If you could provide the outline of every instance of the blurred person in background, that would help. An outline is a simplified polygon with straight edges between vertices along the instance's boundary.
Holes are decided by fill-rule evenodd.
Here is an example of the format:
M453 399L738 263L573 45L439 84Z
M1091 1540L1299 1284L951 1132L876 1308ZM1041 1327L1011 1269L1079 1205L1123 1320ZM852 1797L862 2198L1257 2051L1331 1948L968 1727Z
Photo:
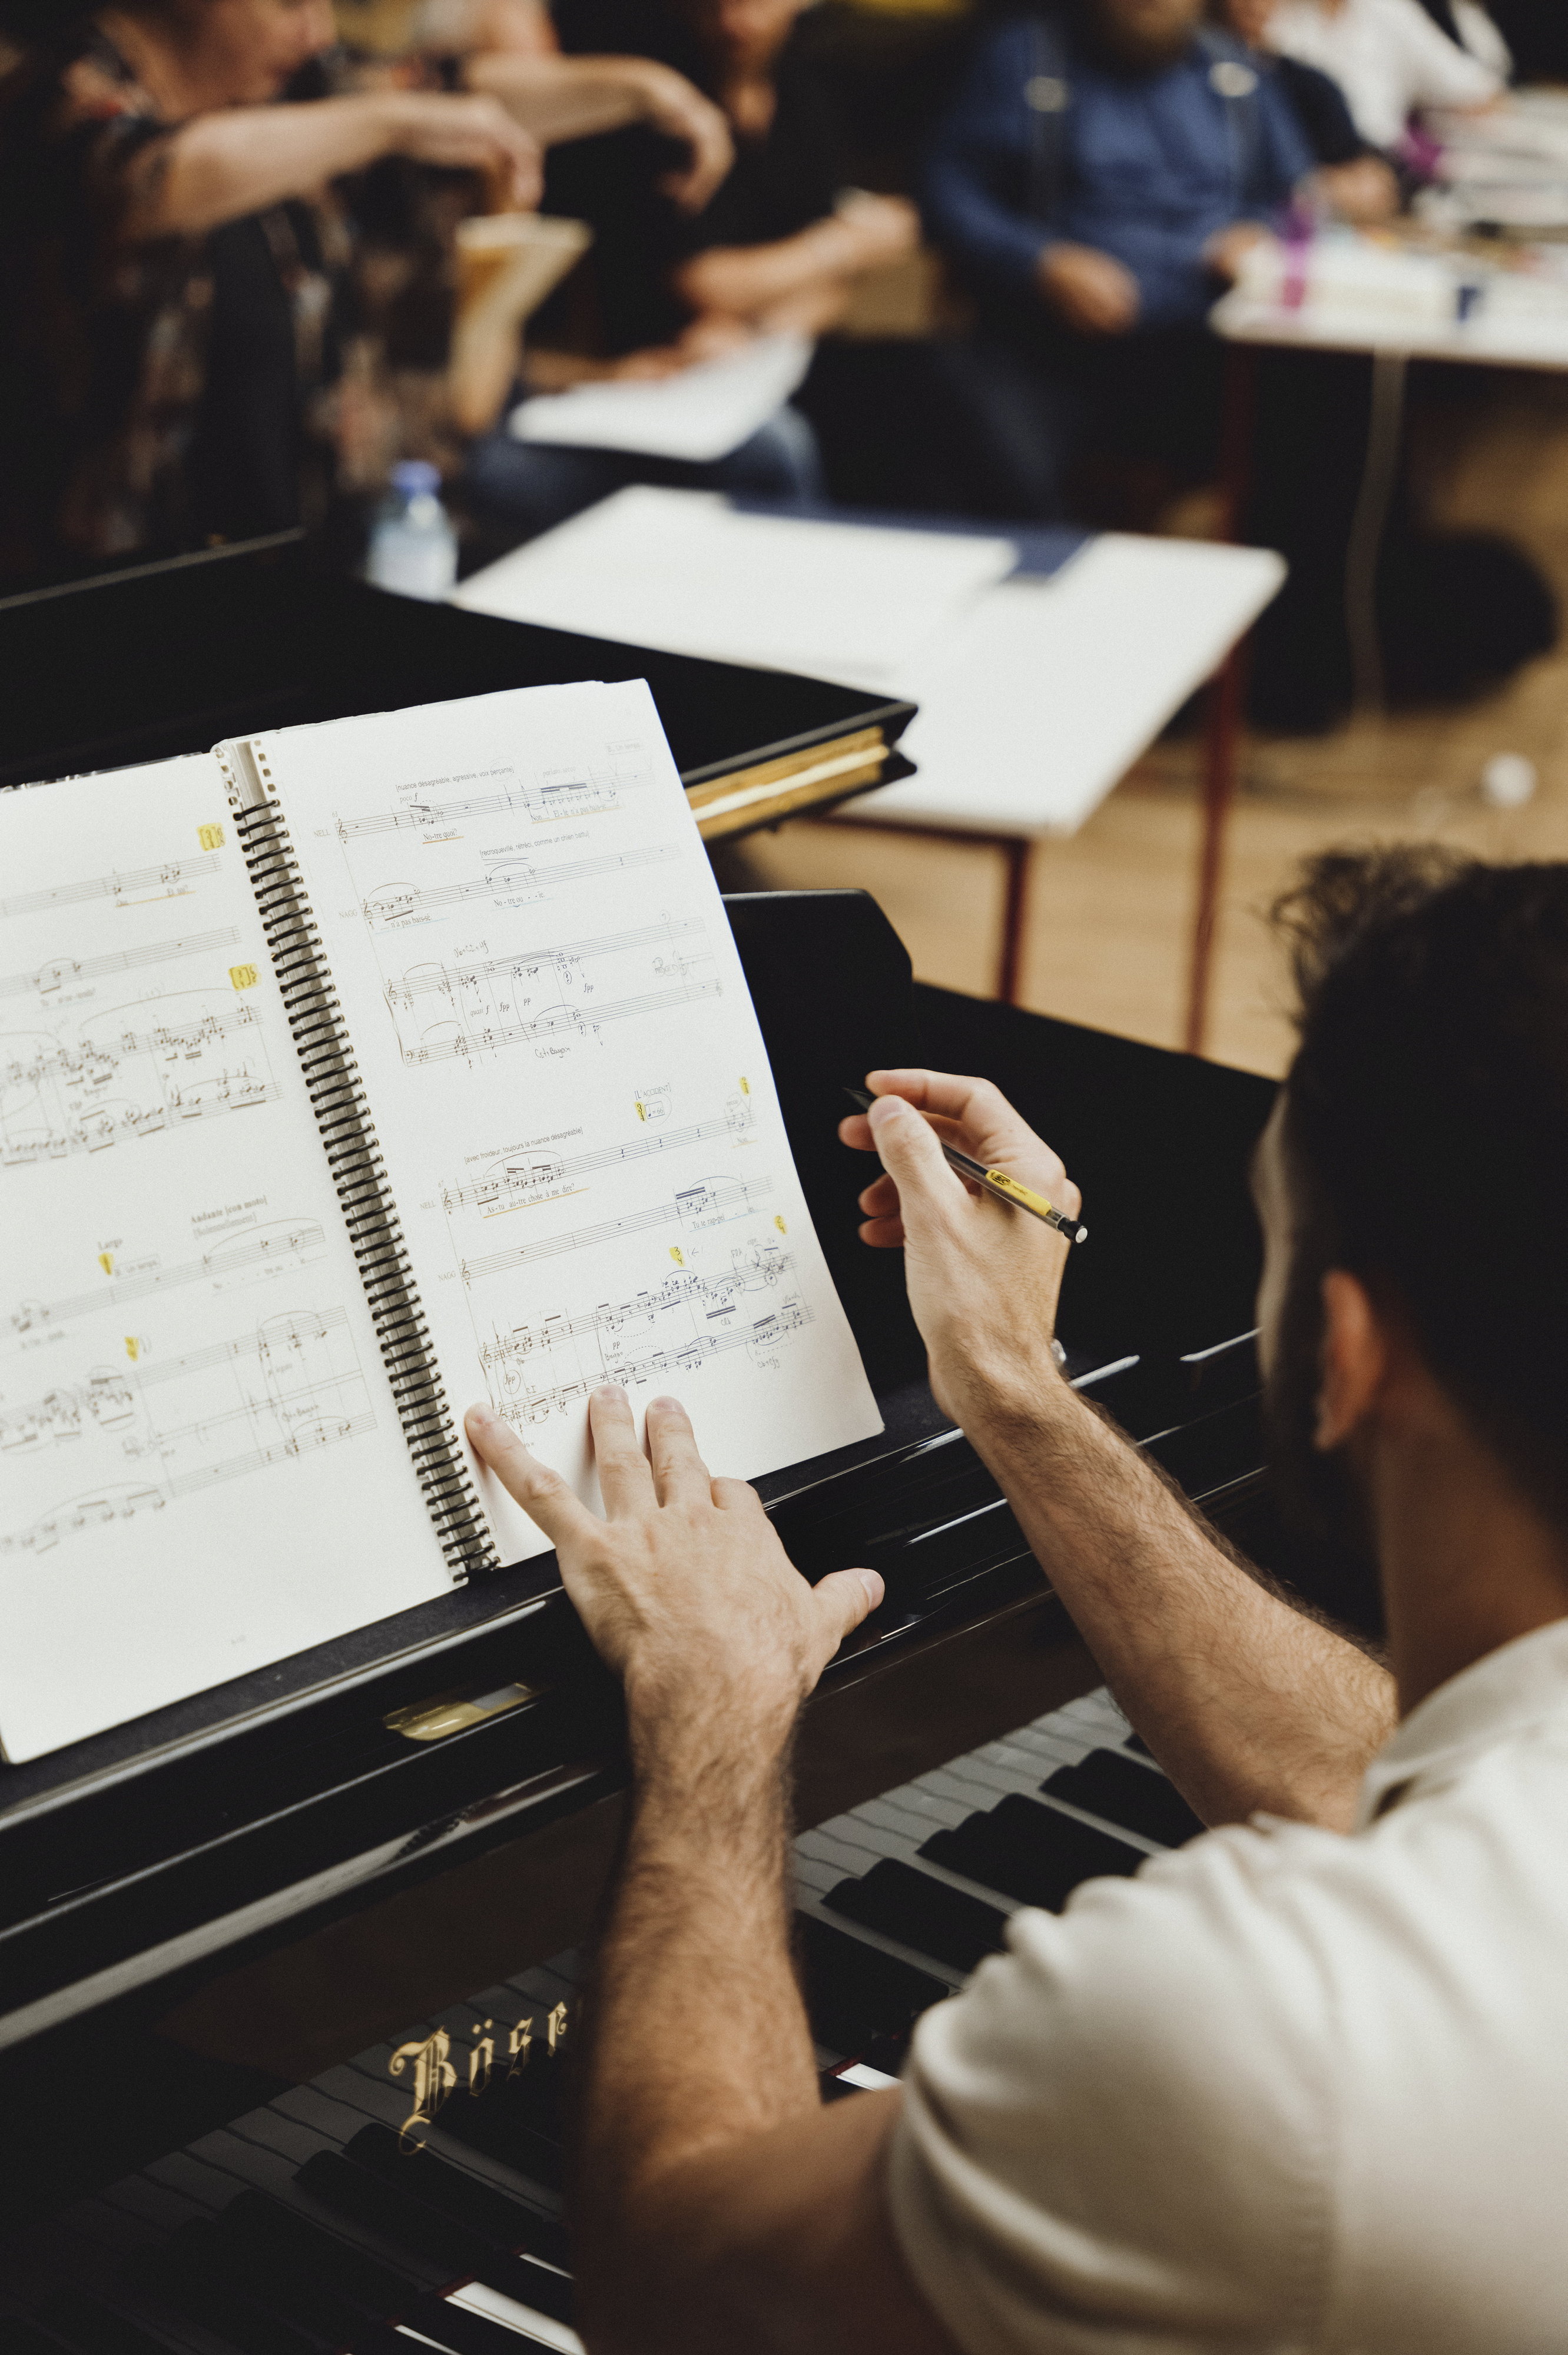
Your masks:
M343 329L338 296L351 254L347 223L326 184L391 155L485 172L519 206L537 199L539 149L495 96L396 91L278 105L280 94L336 37L327 0L136 0L91 14L12 0L3 21L18 54L0 90L0 432L7 456L0 498L0 574L17 583L318 520L332 486L331 393Z
M1359 132L1373 148L1396 156L1404 148L1411 117L1427 107L1473 111L1492 104L1505 86L1507 67L1489 62L1447 36L1417 0L1279 0L1267 29L1270 47L1328 75L1340 86Z
M706 204L732 159L723 116L677 75L638 57L561 59L547 36L529 43L529 0L443 0L461 51L439 87L417 70L328 96L318 62L336 41L328 0L140 0L91 14L45 0L8 0L3 21L16 55L0 87L0 208L8 229L0 263L0 424L8 457L0 501L0 577L19 584L112 561L320 523L331 513L344 451L366 427L344 359L365 321L363 192L393 163L448 189L453 214L475 208L476 174L490 207L528 208L539 200L540 146L635 120L650 122L681 147L669 175L672 202ZM509 379L470 353L443 354L438 395L452 435L489 424ZM381 419L382 458L397 456L398 421Z
M964 89L934 141L924 178L927 220L976 300L978 334L949 349L956 388L972 418L986 472L977 501L993 513L1050 519L1064 512L1068 465L1090 439L1177 481L1201 479L1213 464L1218 430L1220 354L1204 324L1209 308L1273 218L1313 173L1316 158L1279 78L1261 70L1241 41L1202 20L1202 0L1083 0L1077 7L1002 25L981 40Z
M575 150L551 176L550 206L591 220L595 235L593 269L604 357L566 359L533 378L539 389L589 378L654 380L742 349L760 336L786 331L815 337L842 316L859 278L915 250L919 230L914 208L903 200L847 188L832 93L814 69L798 26L809 0L560 0L554 23L568 54L636 46L693 83L720 108L735 144L735 167L703 207L683 210L672 200L657 142L646 137ZM480 512L520 535L542 529L631 480L746 490L761 496L816 496L822 488L814 436L802 415L787 405L728 457L702 465L617 453L524 444L499 432L475 447L464 487Z
M1327 74L1291 57L1270 53L1269 29L1279 0L1214 0L1213 18L1245 44L1254 63L1277 75L1317 162L1310 193L1318 206L1348 222L1370 225L1389 219L1399 208L1401 186L1392 165L1360 134L1339 86Z

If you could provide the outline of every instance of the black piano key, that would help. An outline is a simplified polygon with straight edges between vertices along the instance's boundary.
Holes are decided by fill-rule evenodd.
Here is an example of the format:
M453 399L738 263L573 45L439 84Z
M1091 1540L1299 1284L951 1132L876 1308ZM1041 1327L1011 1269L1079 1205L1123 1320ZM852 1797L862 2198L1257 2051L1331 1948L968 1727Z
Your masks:
M481 2233L500 2252L524 2249L563 2271L569 2270L568 2240L562 2225L464 2172L427 2146L410 2150L389 2126L372 2124L359 2130L344 2147L346 2158Z
M208 2243L195 2237L202 2228L182 2228L165 2247L138 2253L127 2265L127 2277L140 2293L197 2322L242 2355L332 2355L333 2339L284 2318L256 2304L236 2283Z
M226 2207L215 2228L222 2238L234 2245L245 2264L274 2268L333 2294L350 2308L373 2317L394 2313L428 2288L431 2270L427 2264L412 2274L384 2264L264 2193L248 2190Z
M368 2228L394 2247L406 2247L453 2279L474 2275L494 2252L483 2235L427 2204L411 2191L389 2183L334 2152L319 2152L301 2168L295 2179L301 2189L334 2213Z
M1095 1750L1077 1764L1059 1769L1040 1786L1046 1793L1168 1847L1179 1847L1201 1832L1205 1827L1177 1789L1160 1774L1139 1766L1124 1753L1103 1748Z
M840 1881L821 1902L831 1910L963 1971L971 1970L985 1955L1000 1947L1006 1914L981 1900L950 1887L904 1862L884 1858L861 1878Z
M319 2265L302 2262L297 2254L282 2253L269 2242L258 2246L241 2223L232 2228L222 2215L203 2230L208 2244L207 2264L241 2293L323 2339L329 2348L340 2347L396 2304L405 2303L418 2292L399 2284L385 2304L368 2305L352 2297Z
M542 2130L534 2119L559 2119L559 2097L553 2081L544 2094L523 2092L534 2072L530 2067L476 2099L453 2095L437 2114L439 2134L508 2167L558 2192L564 2189L565 2159L560 2131ZM539 2073L553 2078L554 2063Z
M1029 1904L1060 1913L1073 1889L1087 1879L1108 1874L1131 1875L1146 1860L1144 1852L1022 1795L1009 1795L990 1810L975 1814L955 1828L938 1831L923 1843L918 1853L977 1883Z
M180 2342L144 2323L135 2322L92 2297L68 2289L52 2300L40 2318L43 2326L70 2355L169 2355L176 2349L188 2350L188 2341Z
M819 1920L803 1913L796 1916L804 1988L814 2037L831 2051L857 2054L876 2038L901 2036L919 2014L950 1993L946 1984Z

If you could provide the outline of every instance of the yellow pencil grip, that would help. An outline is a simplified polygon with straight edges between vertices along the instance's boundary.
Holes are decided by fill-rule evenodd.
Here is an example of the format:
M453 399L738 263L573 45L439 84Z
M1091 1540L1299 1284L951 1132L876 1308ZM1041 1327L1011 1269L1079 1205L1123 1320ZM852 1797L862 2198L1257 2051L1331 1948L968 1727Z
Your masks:
M1054 1214L1056 1209L1050 1201L1025 1187L1004 1170L993 1167L985 1173L988 1184L1040 1215Z

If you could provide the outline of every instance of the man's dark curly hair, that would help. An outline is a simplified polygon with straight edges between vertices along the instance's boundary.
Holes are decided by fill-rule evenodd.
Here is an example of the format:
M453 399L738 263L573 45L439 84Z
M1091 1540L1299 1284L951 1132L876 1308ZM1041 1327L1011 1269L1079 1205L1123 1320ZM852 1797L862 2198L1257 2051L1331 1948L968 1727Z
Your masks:
M1488 867L1429 847L1319 856L1274 911L1289 948L1300 1002L1299 1044L1286 1081L1284 1146L1298 1226L1297 1247L1319 1268L1343 1266L1401 1305L1427 1365L1525 1493L1561 1529L1568 1529L1568 863Z

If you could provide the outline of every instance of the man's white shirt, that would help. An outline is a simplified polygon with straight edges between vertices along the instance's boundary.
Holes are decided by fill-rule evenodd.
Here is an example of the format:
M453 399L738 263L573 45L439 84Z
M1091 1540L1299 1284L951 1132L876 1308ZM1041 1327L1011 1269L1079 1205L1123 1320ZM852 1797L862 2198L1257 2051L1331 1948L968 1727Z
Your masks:
M1478 107L1496 96L1503 85L1502 73L1446 37L1416 0L1347 0L1331 13L1314 0L1282 0L1268 26L1269 47L1329 75L1341 87L1358 132L1374 147L1392 151L1402 138L1410 113L1424 107Z
M1060 1918L1028 1908L1011 1917L1007 1947L917 2030L889 2179L894 2226L912 2275L965 2355L1541 2355L1568 2346L1568 1620L1519 1639L1457 1675L1413 1710L1368 1773L1351 1837L1269 1817L1210 1833L1124 1879L1086 1883Z

